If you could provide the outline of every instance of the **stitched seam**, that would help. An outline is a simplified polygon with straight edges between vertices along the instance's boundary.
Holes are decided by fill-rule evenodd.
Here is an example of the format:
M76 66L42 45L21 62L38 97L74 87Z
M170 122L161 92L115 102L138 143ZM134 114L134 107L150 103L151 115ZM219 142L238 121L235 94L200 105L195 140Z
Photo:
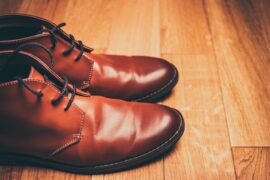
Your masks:
M59 96L60 92L56 87L55 87L51 84L50 83L35 79L30 78L28 79L24 79L25 82L35 82L48 85L49 86L55 90L56 90L56 91ZM8 86L12 86L13 85L18 84L18 81L14 80L16 81L5 82L7 83L2 83L0 84L0 88ZM83 115L84 113L77 105L73 103L72 106L73 106ZM68 97L66 97L64 96L65 99L69 100Z
M157 90L141 98L139 98L133 101L141 101L155 95L156 94L157 94L165 89L170 85L172 84L175 79L177 74L177 71L174 67L174 75L172 79L164 86Z
M59 152L60 152L65 149L74 144L75 143L76 143L80 140L76 138L74 139L73 139L65 144L58 148L48 156L47 155L47 159L53 156Z
M93 67L94 61L89 58L87 57L89 56L85 56L88 61L89 65L90 65L89 69L88 82L87 80L88 84L84 85L79 87L80 90L85 89L89 87L91 82L93 71ZM85 80L84 82L86 82Z
M90 86L93 73L93 69L94 61L90 59L89 58L90 61L89 62L91 65L89 72L89 86Z
M3 83L0 84L0 88L8 86L14 85L18 83L17 81L13 81L9 82Z
M85 81L83 81L88 83L88 84L78 87L78 89L82 90L88 88L89 86L90 81L89 83L89 81Z
M82 132L85 116L84 112L83 114L80 122L80 125L79 132L72 135L73 137L72 139L63 145L58 148L50 154L47 158L50 158L60 152L77 143L80 142L80 141L83 136L82 137Z

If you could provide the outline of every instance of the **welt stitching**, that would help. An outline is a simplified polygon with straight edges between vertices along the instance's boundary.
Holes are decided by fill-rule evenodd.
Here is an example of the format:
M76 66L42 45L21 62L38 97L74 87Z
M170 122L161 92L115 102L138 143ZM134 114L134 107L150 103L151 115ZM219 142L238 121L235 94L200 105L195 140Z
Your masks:
M174 75L172 79L171 77L171 79L166 85L155 91L143 97L137 99L134 101L141 101L158 93L165 89L171 84L172 84L175 78L176 78L177 71L174 67Z

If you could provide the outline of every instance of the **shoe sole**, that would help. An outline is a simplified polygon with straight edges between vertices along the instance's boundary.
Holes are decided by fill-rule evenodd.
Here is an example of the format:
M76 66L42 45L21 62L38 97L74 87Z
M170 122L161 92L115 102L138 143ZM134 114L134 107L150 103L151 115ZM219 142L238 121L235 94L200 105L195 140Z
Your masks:
M74 173L79 174L93 174L110 173L118 171L121 171L133 168L141 165L151 161L159 157L168 151L173 147L183 134L185 127L185 125L183 117L179 111L176 112L179 114L179 120L182 122L175 134L167 141L156 148L150 151L139 156L135 157L125 160L119 162L91 167L86 167L74 166L60 163L52 161L46 160L40 158L8 153L0 154L0 165L26 165L42 167L54 169L62 171Z

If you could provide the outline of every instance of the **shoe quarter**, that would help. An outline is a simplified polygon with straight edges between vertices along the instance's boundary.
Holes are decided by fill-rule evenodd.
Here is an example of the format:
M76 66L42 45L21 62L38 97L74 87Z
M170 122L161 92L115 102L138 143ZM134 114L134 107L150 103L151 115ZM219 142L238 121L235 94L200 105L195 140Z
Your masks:
M40 98L39 98L24 87L22 86L16 81L0 84L0 152L8 152L28 154L39 156L45 158L55 154L80 141L82 128L83 128L85 114L74 103L67 112L63 110L68 102L68 98L64 97L58 105L54 105L50 102L61 92L52 85L38 80L29 79L25 80L28 85L45 94Z

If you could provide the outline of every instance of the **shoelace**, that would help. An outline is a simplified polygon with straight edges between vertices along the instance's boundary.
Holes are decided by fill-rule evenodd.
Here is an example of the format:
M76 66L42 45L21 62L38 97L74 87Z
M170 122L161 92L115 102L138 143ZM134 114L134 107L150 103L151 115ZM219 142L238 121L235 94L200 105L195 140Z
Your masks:
M75 57L75 61L76 61L80 60L84 52L84 51L89 52L93 51L91 50L85 49L83 44L81 40L77 41L78 43L78 45L75 41L75 39L73 35L69 34L69 37L71 45L67 50L63 52L63 55L66 56L70 54L76 46L80 51L80 52L76 58ZM55 32L61 30L59 29L67 24L65 23L60 23L60 24L51 29L44 29L39 32L40 33L44 32L48 32L50 34L52 46L51 47L52 50L54 50L56 46L57 40Z
M71 97L70 98L68 102L68 103L64 109L66 111L70 108L74 100L76 93L76 85L74 84L72 84L73 88L72 89L72 93L68 88L68 79L65 77L63 77L64 83L60 94L56 98L51 101L53 105L55 105L59 104L59 103L63 97L69 95L67 94L71 93ZM49 55L51 59L51 66L55 65L54 64L54 59L53 55L51 51L41 44L33 42L29 43L26 43L21 45L15 49L11 56L12 56L18 53L24 48L28 46L36 46L41 48L45 50ZM16 80L21 84L28 90L39 98L41 98L44 94L40 91L35 90L34 88L30 86L20 77L14 77L14 80ZM44 77L45 81L47 81L49 80L47 76L45 74ZM59 86L58 88L60 88Z
M51 51L43 45L39 43L33 42L28 42L30 43L25 43L20 45L16 48L14 49L14 53L13 51L11 58L14 54L15 55L19 52L25 48L29 46L34 46L38 47L42 49L46 52L47 52L50 58L51 63L50 68L53 68L54 66L54 61L55 63L54 57Z
M64 79L64 83L60 94L54 99L50 102L54 105L58 105L62 98L65 96L69 93L68 86L68 81L65 77ZM14 80L19 80L17 81L21 84L28 90L39 98L43 97L44 94L40 91L35 90L34 88L30 86L20 77L14 77ZM75 98L76 92L76 87L73 83L73 91L71 92L71 96L68 102L68 103L64 109L66 111L70 108Z

